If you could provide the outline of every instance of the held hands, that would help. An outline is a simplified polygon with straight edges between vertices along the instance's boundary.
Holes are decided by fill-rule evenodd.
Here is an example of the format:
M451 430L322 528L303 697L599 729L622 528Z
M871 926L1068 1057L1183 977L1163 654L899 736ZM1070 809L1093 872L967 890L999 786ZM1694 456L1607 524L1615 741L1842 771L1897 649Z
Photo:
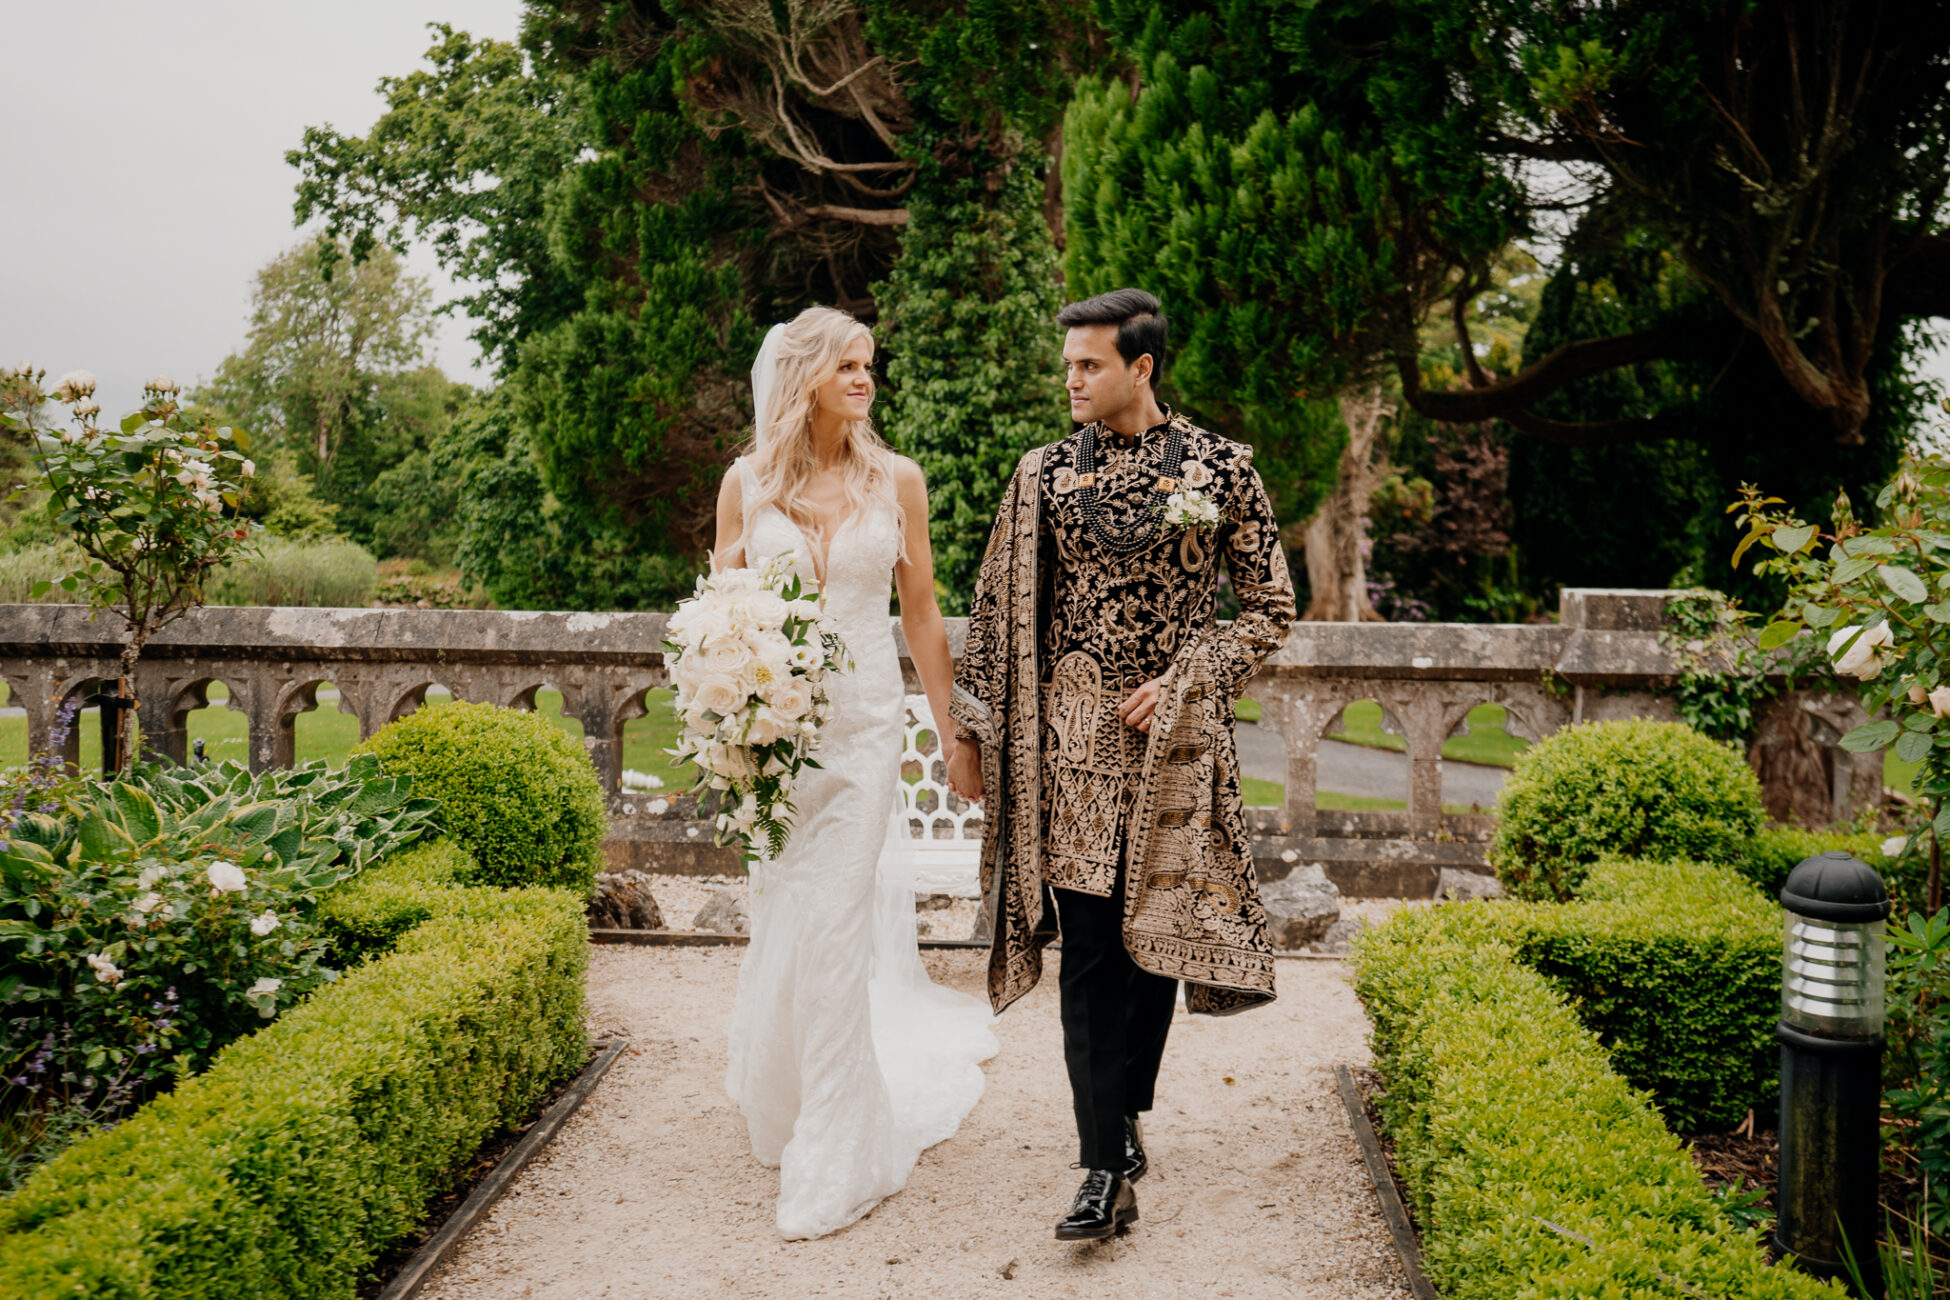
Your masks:
M964 738L956 741L948 753L948 781L950 792L971 803L981 803L984 793L979 742Z
M1158 677L1139 686L1117 709L1120 719L1133 728L1143 733L1149 733L1156 710L1163 679Z

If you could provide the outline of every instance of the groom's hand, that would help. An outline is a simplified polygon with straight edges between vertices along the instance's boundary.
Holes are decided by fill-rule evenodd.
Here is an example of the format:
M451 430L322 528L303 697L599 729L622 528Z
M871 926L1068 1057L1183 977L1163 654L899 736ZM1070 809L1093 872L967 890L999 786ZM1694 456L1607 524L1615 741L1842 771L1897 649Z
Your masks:
M1128 725L1141 732L1149 734L1159 698L1163 679L1159 678L1146 682L1134 691L1118 708L1119 717Z
M965 736L956 742L948 759L948 780L950 792L971 803L981 803L984 793L979 742Z

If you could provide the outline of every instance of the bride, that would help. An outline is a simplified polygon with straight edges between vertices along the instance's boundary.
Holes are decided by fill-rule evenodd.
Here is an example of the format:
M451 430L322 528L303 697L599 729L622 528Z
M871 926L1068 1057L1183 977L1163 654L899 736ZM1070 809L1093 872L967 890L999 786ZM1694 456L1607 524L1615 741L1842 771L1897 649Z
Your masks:
M934 591L925 483L917 464L888 450L871 425L873 340L867 327L838 309L814 307L768 333L753 372L756 415L754 449L726 474L718 505L715 569L755 566L791 551L801 580L820 592L854 659L855 671L828 679L832 708L816 759L794 784L796 819L782 857L752 865L751 935L730 1026L727 1090L746 1118L755 1156L781 1172L777 1224L786 1238L812 1238L846 1227L903 1187L922 1150L954 1134L986 1083L979 1064L997 1051L986 1005L930 982L918 955L913 892L883 849L891 823L905 836L906 822L895 810L906 701L889 611L890 574L898 586L903 630L934 718L947 718L953 667ZM955 741L946 728L940 734L944 760Z

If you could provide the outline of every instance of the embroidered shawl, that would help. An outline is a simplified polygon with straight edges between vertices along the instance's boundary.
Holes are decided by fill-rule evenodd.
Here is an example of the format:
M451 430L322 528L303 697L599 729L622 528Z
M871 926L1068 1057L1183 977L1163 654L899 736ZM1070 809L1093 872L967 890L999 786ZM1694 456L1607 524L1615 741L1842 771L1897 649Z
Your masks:
M1241 809L1232 704L1238 692L1283 638L1294 611L1290 577L1248 447L1211 438L1225 452L1221 478L1228 482L1216 544L1224 549L1242 613L1228 629L1211 625L1187 636L1166 672L1126 838L1124 940L1140 968L1187 982L1187 1006L1195 1012L1224 1013L1266 1003L1274 996L1273 964ZM991 1002L998 1012L1032 988L1041 976L1042 949L1056 934L1043 904L1040 679L1044 578L1038 571L1045 447L1025 455L1008 487L983 561L951 707L958 726L981 743L986 808L980 878L994 926L988 978Z

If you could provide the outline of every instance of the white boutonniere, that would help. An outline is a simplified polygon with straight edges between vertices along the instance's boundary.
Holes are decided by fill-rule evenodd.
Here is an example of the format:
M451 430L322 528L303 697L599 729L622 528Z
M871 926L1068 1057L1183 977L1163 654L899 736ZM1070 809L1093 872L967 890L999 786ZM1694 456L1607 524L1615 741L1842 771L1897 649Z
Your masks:
M1208 495L1195 489L1183 488L1169 495L1165 503L1163 517L1165 524L1173 527L1202 530L1216 527L1220 520L1220 513L1216 502Z

